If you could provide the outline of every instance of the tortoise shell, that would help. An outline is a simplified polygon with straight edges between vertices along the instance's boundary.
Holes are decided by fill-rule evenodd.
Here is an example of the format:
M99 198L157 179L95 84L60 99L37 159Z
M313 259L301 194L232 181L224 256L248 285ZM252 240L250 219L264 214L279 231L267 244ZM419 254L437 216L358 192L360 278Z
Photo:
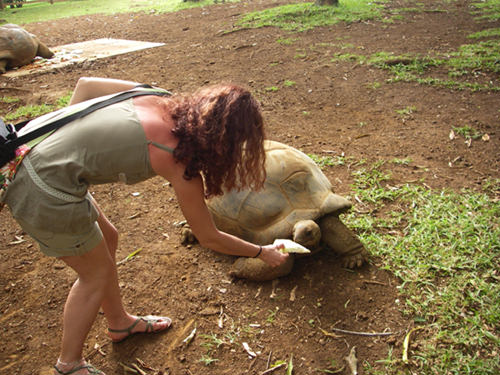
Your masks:
M277 238L287 238L291 236L293 227L297 221L310 219L314 220L329 214L337 215L351 207L351 203L346 199L334 193L330 182L313 160L302 152L294 148L275 141L265 141L264 146L266 153L266 162L265 166L267 175L264 187L261 191L244 190L227 192L223 195L211 199L207 202L209 209L218 228L251 242L264 245L271 243Z

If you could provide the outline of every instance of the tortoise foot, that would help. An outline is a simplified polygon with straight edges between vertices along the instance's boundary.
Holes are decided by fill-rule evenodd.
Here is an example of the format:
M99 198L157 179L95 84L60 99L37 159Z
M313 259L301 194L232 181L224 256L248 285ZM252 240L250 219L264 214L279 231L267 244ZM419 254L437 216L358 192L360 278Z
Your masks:
M331 215L321 219L320 224L323 242L342 257L342 263L344 267L351 268L360 267L368 260L369 255L364 246L355 234L355 233L345 226L338 217Z
M181 234L181 244L185 246L198 243L198 241L191 229L189 225L187 223L182 227Z
M290 255L283 264L277 267L271 267L260 259L250 258L244 258L244 257L237 259L231 268L229 274L234 277L256 281L269 281L286 275L290 273L293 267L294 261L294 257Z
M356 254L343 256L341 260L342 264L342 266L346 268L353 269L361 266L368 261L368 254L364 248L363 247L362 251Z
M54 52L51 51L46 45L41 42L39 42L39 44L37 52L37 56L39 56L45 58L51 58L54 56Z

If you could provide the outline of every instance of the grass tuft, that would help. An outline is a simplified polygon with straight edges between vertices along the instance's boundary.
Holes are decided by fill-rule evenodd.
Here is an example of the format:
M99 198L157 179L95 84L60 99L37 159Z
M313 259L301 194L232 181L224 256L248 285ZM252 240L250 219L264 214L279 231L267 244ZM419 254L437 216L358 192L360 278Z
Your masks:
M325 26L332 25L341 21L349 23L366 20L381 19L382 15L381 9L383 1L374 2L367 0L341 0L338 6L317 6L312 3L307 3L289 4L251 13L244 15L238 23L238 26L242 28L259 28L269 26L277 27L289 31L300 32L321 26Z
M386 163L379 163L371 168L365 168L354 172L354 194L364 204L373 208L371 215L348 214L345 221L356 230L371 253L380 258L385 267L401 279L400 293L404 299L403 313L413 317L416 324L422 327L412 340L414 344L410 353L410 370L422 374L473 374L490 375L497 374L500 364L498 353L500 318L500 205L496 198L487 194L464 190L457 192L445 190L435 191L421 186L405 185L394 187L389 185L390 173L381 169ZM384 362L386 367L382 373L371 368L370 373L400 374L401 368L397 359ZM492 181L493 187L490 191L500 191L499 181Z
M2 11L2 17L8 23L13 23L21 25L30 23L70 17L75 17L90 14L142 13L140 12L146 12L150 14L172 12L188 8L207 6L215 4L213 0L186 1L174 0L146 0L142 1L128 0L79 0L77 1L58 1L51 5L48 1L38 2L27 2L23 4L22 8L16 8L12 9L8 7ZM230 2L234 0L228 0L225 2Z

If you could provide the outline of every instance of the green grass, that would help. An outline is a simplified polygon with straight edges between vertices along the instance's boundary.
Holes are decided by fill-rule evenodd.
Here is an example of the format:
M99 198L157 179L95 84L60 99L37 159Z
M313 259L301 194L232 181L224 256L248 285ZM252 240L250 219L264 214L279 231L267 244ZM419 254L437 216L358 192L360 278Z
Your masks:
M44 21L61 18L80 16L90 14L138 13L136 12L159 13L172 12L187 8L211 5L215 3L209 0L191 1L184 2L180 0L146 0L142 1L128 0L74 0L70 1L55 2L51 5L48 1L35 3L26 3L20 8L12 9L8 7L0 12L1 18L5 19L8 23L25 24Z
M54 104L29 105L17 107L13 112L8 113L4 114L0 114L3 119L10 122L12 121L14 122L20 119L31 119L67 106L72 95L72 91L60 98L58 98ZM14 103L19 102L19 99L14 97L3 97L0 101L6 103Z
M13 112L6 114L2 117L7 121L13 121L17 120L21 118L31 119L37 117L55 110L55 108L53 105L45 104L39 105L31 105L23 106L18 108Z
M493 38L478 43L462 45L458 50L435 56L417 56L409 54L402 56L395 55L391 52L381 51L368 56L352 53L336 53L331 61L349 61L361 64L368 64L389 71L392 76L386 81L390 83L403 82L416 82L420 84L462 90L466 89L474 91L483 90L500 91L500 87L492 80L477 81L483 73L497 75L500 71L500 50L499 29L490 29L470 35L471 38ZM387 22L394 14L429 11L442 11L437 9L426 10L422 4L418 3L412 8L396 8L387 13L383 8L384 1L374 2L367 0L342 0L337 7L319 7L311 3L289 4L243 15L237 25L242 28L277 27L287 31L300 32L341 22L353 22L371 20ZM498 21L500 17L500 0L488 0L473 4L473 11L476 16ZM303 50L297 50L294 59L306 59L307 53ZM289 38L277 40L281 44L290 45L293 41ZM444 69L449 78L443 78L441 73ZM350 43L349 48L355 47Z
M0 102L9 104L14 103L15 103L19 102L19 99L14 97L6 96L0 98Z
M311 29L316 27L332 25L341 21L350 23L365 20L382 19L382 5L384 1L373 2L369 0L343 0L339 2L339 6L316 6L312 3L308 3L288 4L260 11L250 13L243 16L240 20L237 25L242 28L258 28L268 26L277 27L289 31L299 32Z
M401 308L406 315L410 316L421 329L413 334L409 355L410 361L405 367L400 358L394 358L390 352L381 371L375 371L375 363L365 365L365 370L372 374L466 374L489 375L497 374L500 369L498 352L500 331L500 205L497 196L471 191L432 190L416 185L389 186L391 175L388 163L380 162L375 165L354 171L353 194L372 210L366 215L352 213L346 216L346 222L358 232L362 240L371 253L380 258L381 263L401 280ZM492 180L488 190L498 195L500 189L499 180Z
M345 157L344 155L328 156L322 156L314 154L307 154L322 170L328 168L326 167L335 166L342 166L351 163L353 159L351 158Z
M458 51L451 53L451 57L447 63L450 68L450 76L458 76L473 73L471 72L483 71L496 73L500 73L500 40L495 39L487 41L481 42L474 44L461 45Z
M400 309L422 329L412 334L408 365L396 357L392 347L388 346L387 356L376 362L360 362L368 374L387 374L456 375L460 374L491 375L499 373L500 281L500 207L498 199L500 179L488 179L483 192L470 191L431 190L423 186L407 184L391 186L392 174L390 168L396 164L400 169L412 165L411 159L394 159L369 166L342 156L328 157L310 155L323 169L346 164L353 168L353 195L369 208L367 215L354 212L344 216L346 223L357 231L365 245L381 264L400 279ZM470 37L494 39L464 46L456 51L450 51L448 56L395 56L389 52L380 52L367 57L354 54L335 55L336 59L368 64L391 72L394 81L405 80L454 88L484 89L489 87L463 81L438 79L431 76L433 69L446 69L454 79L471 76L479 70L498 75L498 29L490 29ZM383 19L383 14L379 6L359 1L372 9L364 13L351 12L350 17L329 10L313 9L310 4L292 4L270 13L268 20L252 19L255 27L274 25L295 31L339 21L350 22L357 19ZM37 13L42 14L42 5L49 10L46 16L72 16L63 6L67 5L90 14L96 12L89 5L107 7L102 13L117 12L117 9L144 11L139 7L132 8L130 1L110 0L106 2L83 0L54 3L39 3ZM244 332L231 328L232 335L203 335L206 352L199 361L208 366L217 361L213 356L220 346L234 347L235 340ZM31 118L62 106L69 100L70 94L50 105L21 107L12 114L11 120L26 116ZM487 0L476 4L476 16L492 20L499 20L499 0ZM1 15L9 21L22 24L28 21L15 21L11 16L34 16L30 8L36 4L27 4L13 15L7 8ZM457 135L472 139L481 135L474 129L466 126L453 128ZM268 310L262 318L264 323L274 324L278 310ZM158 3L157 11L171 2L152 1L144 2L145 8ZM293 8L299 15L295 21L305 22L307 26L293 25ZM17 98L3 97L2 103L15 103ZM353 1L341 0L341 5L348 7ZM405 63L391 64L396 59L407 59ZM278 43L286 44L293 39L284 39ZM331 369L323 372L336 370L337 366L332 363ZM191 5L209 4L202 2Z
M468 37L472 39L485 38L487 38L500 37L500 28L491 28L493 29L488 29L477 32L469 35Z
M279 88L276 86L268 86L270 87L266 87L264 90L267 92L275 92L279 91Z
M202 356L199 361L200 362L204 364L205 366L209 366L213 363L219 361L218 359L213 358L208 355L202 355Z
M477 8L473 13L477 16L478 19L484 19L492 21L498 21L500 18L500 0L483 0L480 2L476 2L472 5Z
M414 106L408 106L404 108L399 110L395 110L396 113L402 117L407 117L417 111L417 108Z
M429 56L395 55L390 52L381 51L368 56L350 53L336 53L331 60L335 62L341 61L354 62L360 64L367 64L385 70L392 74L387 83L404 82L416 82L422 84L455 89L469 89L474 91L485 90L500 91L500 86L495 85L491 82L482 84L473 81L481 73L497 75L500 71L500 41L496 39L473 44L462 45L457 51L451 51L441 56ZM449 79L433 77L437 70L447 72Z
M461 127L454 127L452 128L455 133L462 136L466 139L471 139L476 140L482 137L483 135L478 130L468 126L465 126Z

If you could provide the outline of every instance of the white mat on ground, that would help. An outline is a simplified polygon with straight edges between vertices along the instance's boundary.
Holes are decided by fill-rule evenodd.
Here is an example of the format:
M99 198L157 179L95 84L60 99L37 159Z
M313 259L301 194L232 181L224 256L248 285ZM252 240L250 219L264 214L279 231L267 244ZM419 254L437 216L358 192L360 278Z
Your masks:
M69 65L86 61L90 61L111 56L132 52L144 49L156 47L164 45L164 43L157 43L108 38L93 40L54 47L48 47L56 54L50 59L44 59L37 56L33 63L7 72L2 76L9 77L15 77L48 71Z

